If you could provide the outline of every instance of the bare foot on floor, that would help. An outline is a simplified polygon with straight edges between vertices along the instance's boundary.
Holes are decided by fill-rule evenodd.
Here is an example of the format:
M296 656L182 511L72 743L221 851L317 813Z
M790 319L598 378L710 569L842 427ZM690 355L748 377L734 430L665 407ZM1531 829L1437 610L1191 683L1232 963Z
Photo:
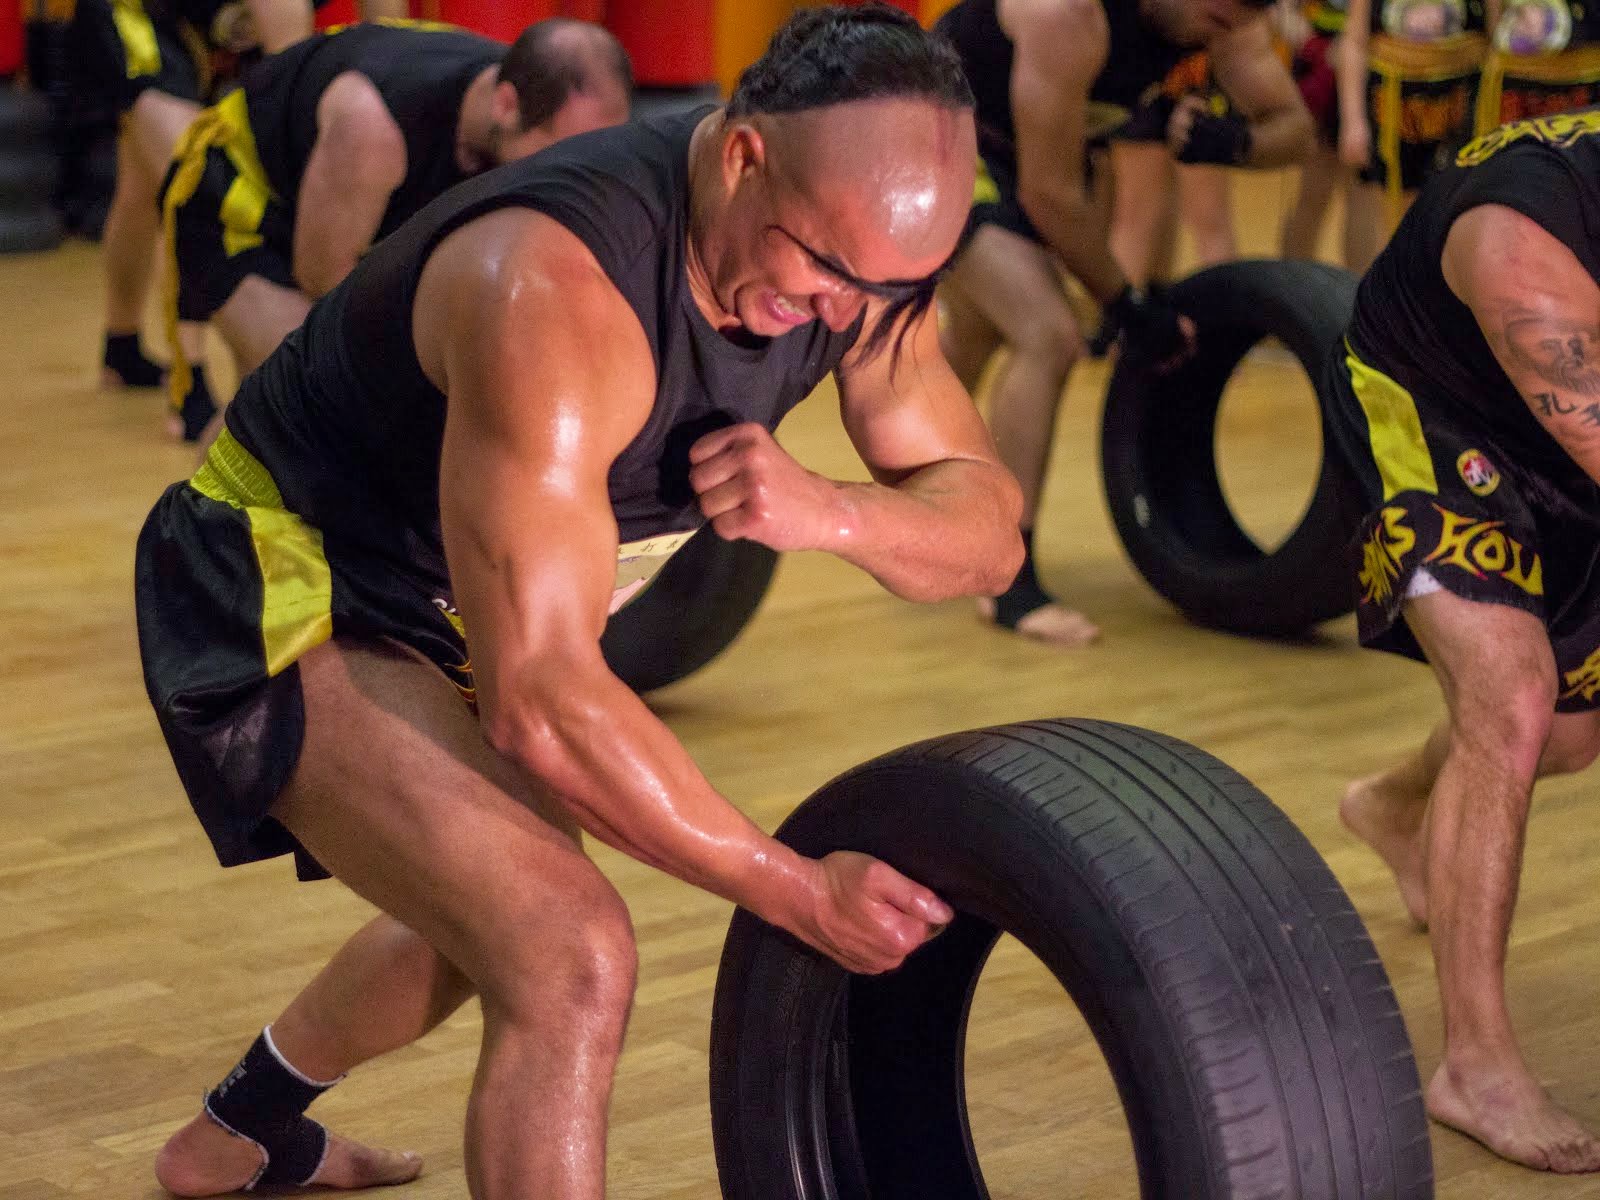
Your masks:
M1522 1072L1468 1077L1445 1064L1438 1069L1428 1086L1426 1100L1431 1117L1477 1140L1498 1155L1526 1166L1558 1173L1583 1173L1600 1171L1600 1140L1554 1103L1537 1081Z
M1340 806L1340 816L1347 828L1376 852L1394 874L1405 906L1413 922L1420 928L1427 927L1427 890L1422 835L1414 799L1387 795L1380 784L1381 775L1349 784Z
M1050 602L1023 615L1015 627L1015 632L1025 637L1066 648L1080 647L1098 639L1101 631L1082 614ZM977 601L979 612L987 622L994 623L996 614L995 601L981 596Z
M201 1112L168 1140L158 1155L155 1166L156 1179L170 1192L181 1197L207 1197L234 1193L248 1184L262 1165L262 1153L254 1144L230 1134ZM398 1152L365 1146L330 1133L325 1159L310 1183L315 1186L346 1190L401 1184L412 1181L421 1173L422 1159L413 1152Z

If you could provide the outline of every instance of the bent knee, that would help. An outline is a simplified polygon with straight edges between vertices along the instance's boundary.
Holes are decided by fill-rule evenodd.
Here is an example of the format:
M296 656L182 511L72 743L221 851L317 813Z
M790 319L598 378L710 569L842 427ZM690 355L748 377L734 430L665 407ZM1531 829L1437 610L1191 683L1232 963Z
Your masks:
M1075 320L1068 309L1051 306L1033 318L1020 323L1007 332L1013 355L1023 357L1064 380L1083 353L1084 345Z
M1515 772L1531 774L1543 759L1550 744L1554 723L1555 692L1552 684L1541 676L1531 674L1504 683L1490 695L1480 694L1459 698L1452 714L1452 743L1468 747Z
M631 919L622 898L595 868L589 867L592 877L575 886L552 888L534 880L496 922L498 937L488 952L491 960L478 983L486 1001L514 1020L593 1026L621 1025L631 1004L637 976L637 947Z

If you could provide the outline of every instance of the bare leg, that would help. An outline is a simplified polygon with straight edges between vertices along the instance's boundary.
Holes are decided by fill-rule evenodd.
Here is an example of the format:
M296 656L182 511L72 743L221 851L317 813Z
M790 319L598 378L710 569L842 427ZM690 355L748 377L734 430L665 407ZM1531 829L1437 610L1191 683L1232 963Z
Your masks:
M1347 188L1346 197L1345 253L1347 268L1358 274L1364 274L1385 244L1390 232L1389 202L1381 185L1362 182L1358 179Z
M1284 258L1309 260L1316 258L1321 229L1336 186L1345 170L1332 147L1319 142L1313 154L1301 166L1295 201L1285 218L1281 235L1281 253Z
M102 245L106 279L105 324L109 334L136 333L141 327L153 271L159 223L156 201L157 180L149 174L126 123L118 139L116 182L103 233ZM104 382L113 386L121 381L108 377Z
M1427 908L1441 995L1445 1041L1443 1061L1426 1089L1430 1114L1477 1139L1502 1156L1530 1166L1564 1172L1600 1170L1600 1142L1554 1103L1527 1067L1513 1029L1505 993L1506 944L1517 892L1531 789L1549 742L1556 689L1555 667L1546 635L1537 619L1514 608L1469 602L1444 591L1408 601L1406 615L1441 683L1449 715L1449 737L1428 804L1425 831L1427 842Z
M472 993L471 983L419 936L388 915L380 915L361 929L272 1024L274 1042L285 1058L310 1079L333 1079L382 1054L417 1040L456 1010ZM155 1168L162 1185L181 1196L208 1196L235 1190L260 1167L260 1153L200 1113L166 1143ZM420 1157L367 1147L330 1133L328 1154L316 1182L327 1187L356 1188L409 1181L421 1171Z
M397 650L332 643L312 651L300 663L306 702L306 742L296 774L273 811L326 866L394 918L363 929L281 1017L286 1058L332 1075L421 1034L475 988L483 998L484 1043L468 1115L467 1159L470 1194L478 1200L599 1200L603 1192L606 1109L633 988L635 960L631 928L621 899L583 854L568 822L484 745L475 720L438 671ZM405 980L391 997L373 979Z
M1056 415L1071 368L1081 351L1081 340L1051 255L1041 246L992 224L979 229L953 271L952 284L1003 337L1011 355L990 390L990 424L1001 460L1020 481L1024 499L1023 526L1031 529L1036 518L1054 432ZM1063 645L1078 645L1093 639L1099 631L1081 615L1051 602L1024 615L1016 625L1018 633ZM996 611L993 601L978 606L990 620Z
M975 398L984 371L993 355L1003 342L1000 332L951 279L940 286L939 299L943 319L940 326L940 344L944 356L969 394Z
M283 287L252 274L244 279L212 319L234 355L241 380L263 363L288 334L302 323L310 307L310 301L298 290Z
M1352 832L1376 851L1394 874L1408 912L1420 929L1427 924L1425 820L1428 802L1446 758L1450 739L1450 723L1445 720L1432 731L1421 748L1390 768L1350 784L1341 803L1341 820ZM1554 715L1550 735L1539 762L1537 778L1573 773L1587 768L1600 748L1600 712Z
M1206 165L1178 164L1175 171L1177 184L1179 210L1194 242L1197 262L1201 268L1233 261L1238 257L1231 193L1231 178L1226 168Z
M1113 141L1111 151L1115 188L1109 242L1113 255L1130 282L1140 287L1152 279L1164 240L1169 241L1176 212L1172 160L1164 142Z

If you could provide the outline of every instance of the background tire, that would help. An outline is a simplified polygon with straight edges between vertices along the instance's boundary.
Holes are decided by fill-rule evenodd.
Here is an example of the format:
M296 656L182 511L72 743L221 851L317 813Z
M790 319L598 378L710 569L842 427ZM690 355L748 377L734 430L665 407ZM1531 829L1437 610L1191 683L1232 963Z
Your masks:
M52 130L52 118L48 102L45 98L31 91L0 83L0 147L8 148L48 143Z
M58 160L46 143L41 143L37 148L12 146L0 152L0 205L15 208L23 208L33 206L46 207L52 201L60 174Z
M777 552L749 540L725 541L707 525L677 552L640 596L610 618L601 642L608 666L636 692L643 693L674 683L706 665L732 643L753 616L769 586L777 563Z
M0 253L30 253L53 249L61 242L63 234L61 223L54 211L42 205L17 209L0 207Z
M1150 1200L1420 1200L1433 1195L1428 1128L1409 1040L1382 965L1348 898L1308 842L1267 798L1224 764L1183 742L1129 727L1093 721L1047 721L964 733L915 745L861 766L827 785L797 810L778 836L808 856L846 847L877 855L941 893L959 913L955 923L893 974L856 977L741 909L730 927L717 982L711 1040L711 1104L717 1159L724 1200L980 1200L987 1197L966 1121L963 1056L967 1012L979 972L1000 930L1016 935L1068 989L1107 1058L1129 1121L1143 1196Z
M1157 374L1135 361L1120 359L1109 384L1102 430L1102 468L1108 507L1130 560L1153 588L1198 624L1249 634L1294 635L1353 610L1356 591L1346 551L1361 517L1354 484L1325 435L1323 462L1312 499L1298 526L1276 551L1266 552L1241 528L1222 491L1215 454L1217 412L1226 383L1245 354L1262 339L1274 335L1299 359L1316 388L1326 414L1323 380L1353 309L1356 280L1349 272L1317 262L1244 261L1203 270L1171 287L1172 304L1193 317L1199 330L1196 356L1171 373Z

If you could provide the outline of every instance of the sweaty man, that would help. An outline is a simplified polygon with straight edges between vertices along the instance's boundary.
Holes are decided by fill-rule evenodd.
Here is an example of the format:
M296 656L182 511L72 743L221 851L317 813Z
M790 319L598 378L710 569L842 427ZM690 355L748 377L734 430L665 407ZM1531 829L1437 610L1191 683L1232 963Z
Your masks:
M991 425L1002 459L1023 484L1026 560L1008 592L982 608L1000 626L1066 646L1090 641L1098 632L1086 618L1055 603L1037 581L1032 559L1032 535L1062 391L1083 344L1058 274L1064 267L1099 301L1127 347L1160 362L1187 354L1192 327L1158 299L1132 287L1110 251L1103 217L1091 200L1087 150L1109 136L1182 57L1203 48L1233 111L1217 116L1196 96L1177 101L1167 121L1167 141L1178 160L1266 168L1302 159L1313 147L1313 127L1286 68L1274 51L1263 5L1251 0L963 0L938 23L957 46L975 93L983 168L972 213L975 231L940 294L948 317L944 340L947 358L971 391L995 349L1005 345L1011 356L991 392Z
M1360 285L1344 363L1334 373L1333 435L1356 466L1371 508L1361 539L1359 620L1362 643L1429 661L1442 687L1447 716L1416 754L1347 790L1343 818L1392 867L1412 918L1429 926L1442 997L1445 1049L1426 1096L1431 1114L1516 1162L1562 1172L1600 1170L1600 1142L1554 1104L1523 1060L1507 1007L1503 972L1532 788L1537 777L1581 770L1600 750L1600 242L1592 220L1600 207L1600 112L1516 122L1470 143L1428 184Z
M1000 591L1019 563L1018 492L937 344L932 278L953 252L966 220L976 162L971 94L953 52L896 9L805 8L743 77L729 105L590 133L458 186L378 245L244 383L200 472L166 492L141 533L137 563L141 647L151 696L186 791L225 865L294 852L303 877L331 872L381 909L262 1036L157 1159L161 1182L186 1196L224 1193L252 1179L351 1186L412 1177L417 1160L329 1137L301 1113L323 1087L365 1061L420 1037L476 992L485 1032L466 1125L469 1191L481 1200L601 1197L607 1103L634 987L636 952L625 904L582 851L582 832L745 907L859 972L890 969L952 916L940 899L881 863L853 853L806 860L767 837L711 787L664 725L606 667L599 646L622 564L710 522L722 536L834 552L916 601ZM845 484L810 473L778 447L769 431L831 371L838 380L843 421L874 482Z
M568 135L619 123L627 118L633 80L627 55L610 33L592 23L556 18L530 25L511 46L446 26L403 21L355 25L309 38L247 71L240 88L200 116L185 136L163 189L162 203L177 260L177 293L169 299L168 323L215 321L236 359L240 377L254 369L304 317L311 301L339 283L373 241L391 232L435 196L473 173L529 155ZM172 375L173 398L186 440L198 439L216 410L203 375L181 360Z

